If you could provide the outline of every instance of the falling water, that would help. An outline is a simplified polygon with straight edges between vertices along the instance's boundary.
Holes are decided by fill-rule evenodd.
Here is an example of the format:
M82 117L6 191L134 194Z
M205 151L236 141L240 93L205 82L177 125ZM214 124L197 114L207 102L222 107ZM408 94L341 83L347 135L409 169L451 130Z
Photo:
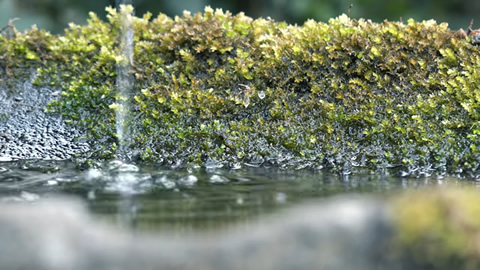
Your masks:
M134 85L134 79L131 72L133 63L134 34L132 25L133 23L133 6L129 5L119 5L118 8L121 16L120 31L119 61L117 63L117 77L116 81L117 93L117 100L116 102L118 107L116 111L116 128L118 139L118 143L117 158L126 158L126 152L132 134L130 128L131 114L130 110L131 104L131 95Z
M136 219L136 205L132 197L132 188L137 185L138 179L129 172L138 170L138 167L124 162L130 160L129 150L131 150L132 130L132 116L131 105L132 94L134 87L134 79L132 72L134 53L134 42L133 19L134 8L129 0L121 0L117 2L117 10L121 17L120 26L119 55L117 62L117 76L116 83L117 91L116 102L117 106L116 115L116 129L118 140L118 145L116 154L118 160L112 161L110 165L116 164L109 169L107 173L113 177L108 185L122 193L124 199L118 206L119 213L122 213L118 218L119 223L126 225L134 224Z

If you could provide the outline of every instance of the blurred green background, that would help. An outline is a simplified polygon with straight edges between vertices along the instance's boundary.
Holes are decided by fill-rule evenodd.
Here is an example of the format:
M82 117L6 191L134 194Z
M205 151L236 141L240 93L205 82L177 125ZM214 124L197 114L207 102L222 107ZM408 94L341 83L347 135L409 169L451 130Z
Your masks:
M326 21L330 18L347 12L350 4L352 4L351 17L358 18L363 17L379 22L385 19L394 20L413 18L417 20L424 20L433 19L439 22L448 22L451 29L467 28L471 19L477 19L474 28L480 28L480 0L474 0L334 0L173 0L125 0L135 6L138 17L148 11L155 15L162 12L172 16L182 14L183 10L194 12L203 11L204 6L209 5L213 8L221 8L236 13L242 11L254 18L261 17L270 17L277 20L301 24L307 19L311 18L320 21ZM105 17L105 7L109 5L115 6L119 0L0 0L0 29L8 24L9 19L17 17L21 20L15 21L15 26L21 30L28 28L35 24L40 28L47 29L54 33L61 33L68 23L85 24L89 11L94 11L102 17Z

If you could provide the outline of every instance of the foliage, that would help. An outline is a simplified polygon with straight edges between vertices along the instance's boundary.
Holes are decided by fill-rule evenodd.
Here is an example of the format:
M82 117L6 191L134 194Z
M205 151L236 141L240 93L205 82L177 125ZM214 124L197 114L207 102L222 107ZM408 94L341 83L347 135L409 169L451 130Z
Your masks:
M404 175L459 174L478 175L480 163L480 113L480 50L467 38L458 38L446 25L428 21L389 22L375 23L363 19L355 20L343 15L324 23L311 20L300 26L276 22L270 19L252 19L241 13L236 15L206 7L204 15L185 12L182 17L170 18L162 13L152 20L149 13L141 17L132 17L135 43L132 74L135 78L133 119L138 119L133 147L140 150L141 160L177 164L201 164L207 161L216 161L235 167L243 164L303 168L332 168L346 174L366 168L376 170L395 168ZM115 138L115 90L116 66L122 59L118 50L122 17L113 9L109 9L108 22L102 21L93 13L86 26L70 25L63 35L54 36L38 29L16 34L15 38L0 37L0 67L4 69L19 69L26 65L38 67L37 84L59 85L64 91L61 98L52 104L49 110L61 112L72 123L89 127L92 136L99 138Z
M473 0L454 1L450 0L425 1L411 0L393 0L389 1L377 0L358 0L352 1L340 0L285 0L281 1L261 0L252 1L236 0L186 0L178 1L156 0L110 0L106 1L86 0L5 0L0 2L1 9L0 14L0 25L5 24L11 17L17 17L21 19L15 24L21 29L27 28L33 23L37 23L40 27L60 34L72 19L75 23L82 23L90 10L96 12L104 19L104 7L108 4L113 5L121 3L133 3L137 14L142 14L149 11L155 14L162 12L170 16L178 15L185 9L195 12L202 11L204 5L208 5L229 10L235 13L242 11L255 18L269 16L278 21L286 21L290 23L302 23L307 19L312 18L316 20L324 21L338 14L345 13L349 10L349 5L353 3L350 13L355 18L368 18L379 23L385 19L394 20L413 17L418 20L428 18L448 22L452 29L465 28L472 18L477 18L480 8L477 1Z

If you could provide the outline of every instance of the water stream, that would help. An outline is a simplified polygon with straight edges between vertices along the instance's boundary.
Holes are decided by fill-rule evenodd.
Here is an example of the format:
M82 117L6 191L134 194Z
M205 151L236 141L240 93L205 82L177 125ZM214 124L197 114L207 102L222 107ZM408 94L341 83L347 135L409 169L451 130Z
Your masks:
M118 141L117 157L121 159L126 158L127 153L127 149L129 145L129 139L132 135L130 126L131 118L131 98L134 85L134 79L131 73L134 57L134 34L132 24L133 8L132 6L120 5L118 8L122 18L120 35L119 50L119 60L117 63L117 77L116 82L117 92L116 130Z

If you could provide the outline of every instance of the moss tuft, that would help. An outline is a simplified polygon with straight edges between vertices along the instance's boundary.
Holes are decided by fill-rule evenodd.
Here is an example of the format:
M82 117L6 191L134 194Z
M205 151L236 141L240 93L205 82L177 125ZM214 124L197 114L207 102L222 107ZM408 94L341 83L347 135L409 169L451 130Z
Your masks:
M133 148L140 150L142 160L165 163L201 163L209 159L235 166L239 163L287 167L330 168L346 174L359 169L383 170L394 167L404 175L459 174L479 175L480 167L480 49L470 43L470 38L460 38L444 24L427 21L390 22L376 23L362 19L350 19L344 14L325 23L310 20L299 26L261 18L254 20L241 13L236 15L207 7L203 14L184 13L181 17L170 18L162 14L151 20L151 14L133 18L135 53L132 75L135 79L133 119L137 119ZM71 25L63 35L56 36L35 28L24 33L15 33L15 37L0 36L0 68L11 72L29 66L38 68L37 84L59 86L64 90L61 98L51 104L49 110L60 112L75 124L88 127L93 138L115 138L115 92L116 65L121 59L119 51L121 16L114 9L108 8L108 21L102 21L93 13L85 26Z

